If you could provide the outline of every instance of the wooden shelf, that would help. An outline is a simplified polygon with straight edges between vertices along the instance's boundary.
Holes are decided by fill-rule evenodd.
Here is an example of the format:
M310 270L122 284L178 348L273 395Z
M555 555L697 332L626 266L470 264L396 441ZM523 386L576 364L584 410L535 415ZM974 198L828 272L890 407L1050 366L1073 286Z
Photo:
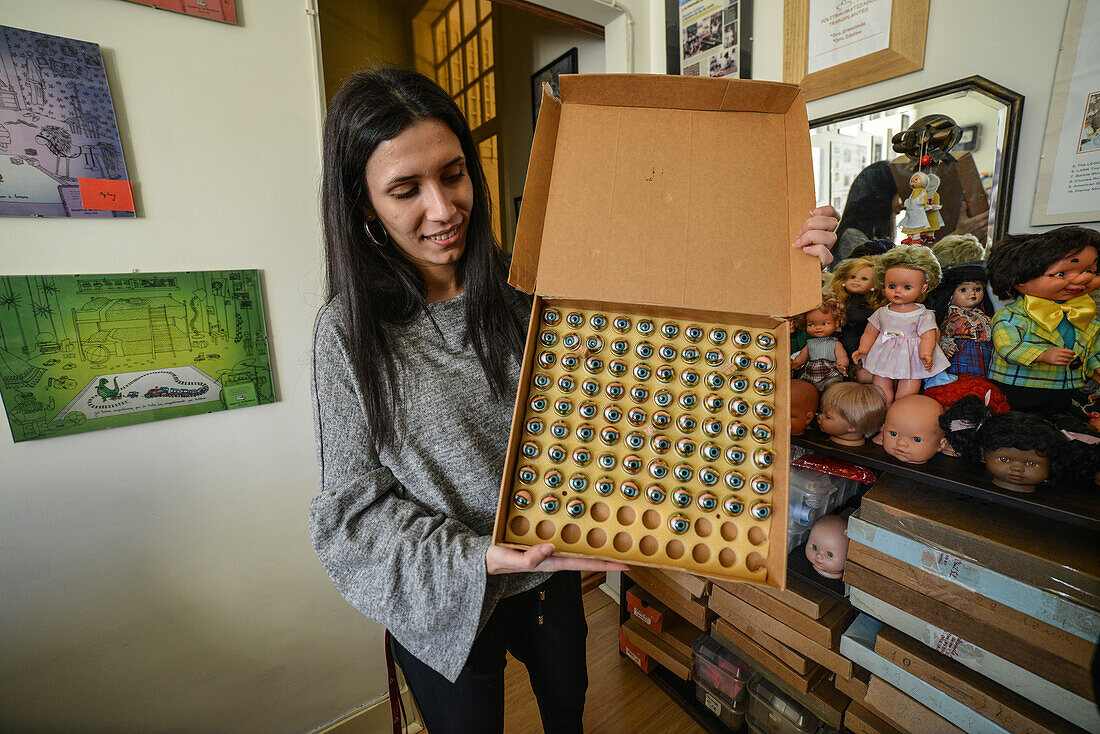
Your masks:
M869 442L861 447L847 447L829 442L826 435L814 429L807 429L804 435L792 437L792 443L817 452L873 468L922 483L934 485L958 493L976 497L1036 515L1100 531L1100 495L1095 486L1061 486L1041 485L1034 493L1026 494L1015 493L998 487L988 478L958 458L938 454L925 464L909 464L899 461L884 452L881 446Z

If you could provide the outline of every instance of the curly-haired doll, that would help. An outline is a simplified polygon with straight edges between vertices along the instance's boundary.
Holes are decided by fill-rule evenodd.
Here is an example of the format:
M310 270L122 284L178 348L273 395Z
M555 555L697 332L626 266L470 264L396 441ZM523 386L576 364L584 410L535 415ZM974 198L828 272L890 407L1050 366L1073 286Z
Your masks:
M952 362L947 371L956 375L972 375L984 377L988 372L992 351L992 332L991 317L993 312L985 298L987 279L983 263L977 262L952 267L944 271L940 284L927 298L926 305L935 312L936 320L940 327L940 347Z
M863 366L872 376L872 382L882 390L888 405L896 398L919 392L922 380L943 372L950 364L937 344L937 330L934 314L921 304L926 294L938 284L941 272L939 264L926 246L896 247L878 258L874 270L875 285L888 304L877 309L869 319L857 350L852 356L854 361L863 361Z
M828 287L840 300L844 308L844 324L840 338L846 352L849 356L857 350L868 319L873 312L880 304L875 302L873 269L877 258L872 256L844 259L836 268Z
M1095 301L1088 295L1099 288L1098 263L1100 232L1077 226L1066 226L1041 233L1006 236L991 247L986 268L993 292L1002 299L1019 298L996 313L992 321L993 357L988 376L1001 387L1013 409L1050 414L1070 411L1074 391L1084 386L1089 379L1100 382L1100 324Z
M1034 492L1036 486L1049 479L1057 483L1077 483L1095 471L1095 461L1081 460L1089 448L1084 442L1072 440L1042 417L1018 411L996 414L977 397L971 396L959 401L940 417L940 424L945 430L948 441L957 455L975 464L983 464L990 473L996 486L1022 493Z
M811 384L821 391L831 384L842 381L849 364L849 358L840 341L833 335L844 323L844 309L839 297L831 292L822 292L822 301L817 307L796 317L797 327L805 330L809 337L805 347L791 360L791 368L799 371L796 377Z

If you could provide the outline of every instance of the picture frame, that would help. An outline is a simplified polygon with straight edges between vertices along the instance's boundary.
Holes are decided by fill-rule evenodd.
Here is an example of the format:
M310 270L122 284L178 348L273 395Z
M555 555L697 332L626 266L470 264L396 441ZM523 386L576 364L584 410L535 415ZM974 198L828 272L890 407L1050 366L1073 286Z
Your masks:
M697 30L703 24L696 18L681 18L681 0L665 0L666 70L670 75L708 76L751 79L752 55L753 0L704 0L689 6L695 15L702 15L705 22L720 14L719 34L710 33L709 37L717 35L719 43L703 40ZM706 30L711 31L708 23Z
M980 123L961 127L959 139L952 149L952 153L958 153L971 152L975 150L980 146L981 138L981 127Z
M549 83L555 96L560 96L559 77L563 74L575 74L579 72L578 57L578 47L573 47L534 73L531 78L532 102L532 123L533 127L537 124L538 116L541 107L543 83Z
M874 0L875 4L890 2L888 41L885 48L809 73L811 35L810 22L810 0L784 0L784 32L783 81L800 85L807 102L872 84L923 69L930 0ZM822 0L834 6L837 13L856 12L846 0ZM852 24L859 24L862 20L854 20Z

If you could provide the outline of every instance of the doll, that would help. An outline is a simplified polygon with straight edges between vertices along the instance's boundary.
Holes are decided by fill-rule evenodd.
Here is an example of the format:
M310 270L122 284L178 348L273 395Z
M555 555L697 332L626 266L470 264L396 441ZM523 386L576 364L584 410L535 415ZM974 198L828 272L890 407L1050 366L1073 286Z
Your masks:
M872 382L882 390L888 405L896 398L919 392L922 380L943 372L950 364L937 344L937 331L934 315L921 304L927 292L939 284L940 266L927 247L916 245L892 249L877 259L874 271L875 285L888 304L877 309L870 317L857 350L852 356L855 362L863 361L863 366L872 376Z
M1090 436L1057 429L1052 423L1039 416L1017 411L995 414L977 397L968 397L959 401L940 418L941 426L946 429L949 441L959 455L973 464L984 464L996 486L1020 493L1034 492L1036 487L1048 479L1057 484L1076 483L1095 473L1097 447L1089 442Z
M1097 266L1100 232L1077 226L1066 226L1041 233L1006 236L991 247L987 268L992 291L1002 299L1020 298L995 313L992 321L993 355L988 376L1000 386L1013 409L1048 414L1069 412L1074 392L1091 379L1100 383L1100 324L1095 301L1088 295L1100 287Z
M802 380L792 380L790 384L790 399L791 409L790 413L791 435L802 435L817 412L820 398L820 392L811 384Z
M950 268L944 272L941 282L928 298L928 307L934 311L940 327L940 347L951 363L947 370L950 374L984 376L988 373L992 352L992 311L985 299L986 275L982 263L971 263Z
M858 349L860 339L868 319L878 304L874 300L874 283L873 270L875 263L875 257L849 258L841 262L834 273L829 287L840 299L845 309L844 327L841 333L841 342L849 356Z
M850 382L833 384L822 393L820 408L818 415L818 425L822 431L830 436L830 441L844 446L862 446L868 436L877 433L882 426L886 411L886 402L880 390L872 385Z
M940 419L944 412L943 407L935 400L924 395L908 395L897 400L887 409L881 436L881 442L886 453L903 462L913 464L923 464L949 446Z
M931 248L943 271L965 263L971 263L984 259L984 247L973 234L950 234L939 239Z
M898 227L908 236L902 240L902 244L921 244L934 238L934 233L942 227L938 212L941 208L938 195L939 177L918 171L910 179L911 194L904 202L904 215Z
M848 554L849 540L846 534L847 521L836 515L824 515L817 520L812 527L806 545L806 556L816 572L824 578L837 579L842 578L844 565Z
M805 347L791 360L791 368L799 370L798 377L821 390L833 383L842 381L849 364L849 358L841 343L833 334L844 324L844 309L838 296L830 292L823 292L819 306L797 317L796 322L799 327L805 329L809 337Z

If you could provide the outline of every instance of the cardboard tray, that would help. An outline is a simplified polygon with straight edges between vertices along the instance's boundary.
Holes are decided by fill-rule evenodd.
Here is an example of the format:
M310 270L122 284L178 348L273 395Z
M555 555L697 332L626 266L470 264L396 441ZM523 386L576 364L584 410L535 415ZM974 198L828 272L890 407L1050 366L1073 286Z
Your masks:
M671 506L650 507L639 497L632 523L620 523L617 510L627 502L603 503L612 512L584 513L585 522L536 531L543 518L514 529L510 523L511 504L543 307L573 308L657 319L694 320L785 335L783 317L811 309L819 300L820 279L818 262L791 247L814 201L808 130L803 96L797 86L753 81L638 75L562 76L560 102L545 93L535 134L509 279L512 285L536 296L494 533L494 543L523 547L548 540L561 555L605 558L784 588L786 582L787 474L789 455L788 340L776 337L771 445L774 458L768 530L750 542L752 524L717 516L708 530L677 539L666 529ZM660 520L636 522L648 508ZM593 506L598 500L589 489L585 501Z

